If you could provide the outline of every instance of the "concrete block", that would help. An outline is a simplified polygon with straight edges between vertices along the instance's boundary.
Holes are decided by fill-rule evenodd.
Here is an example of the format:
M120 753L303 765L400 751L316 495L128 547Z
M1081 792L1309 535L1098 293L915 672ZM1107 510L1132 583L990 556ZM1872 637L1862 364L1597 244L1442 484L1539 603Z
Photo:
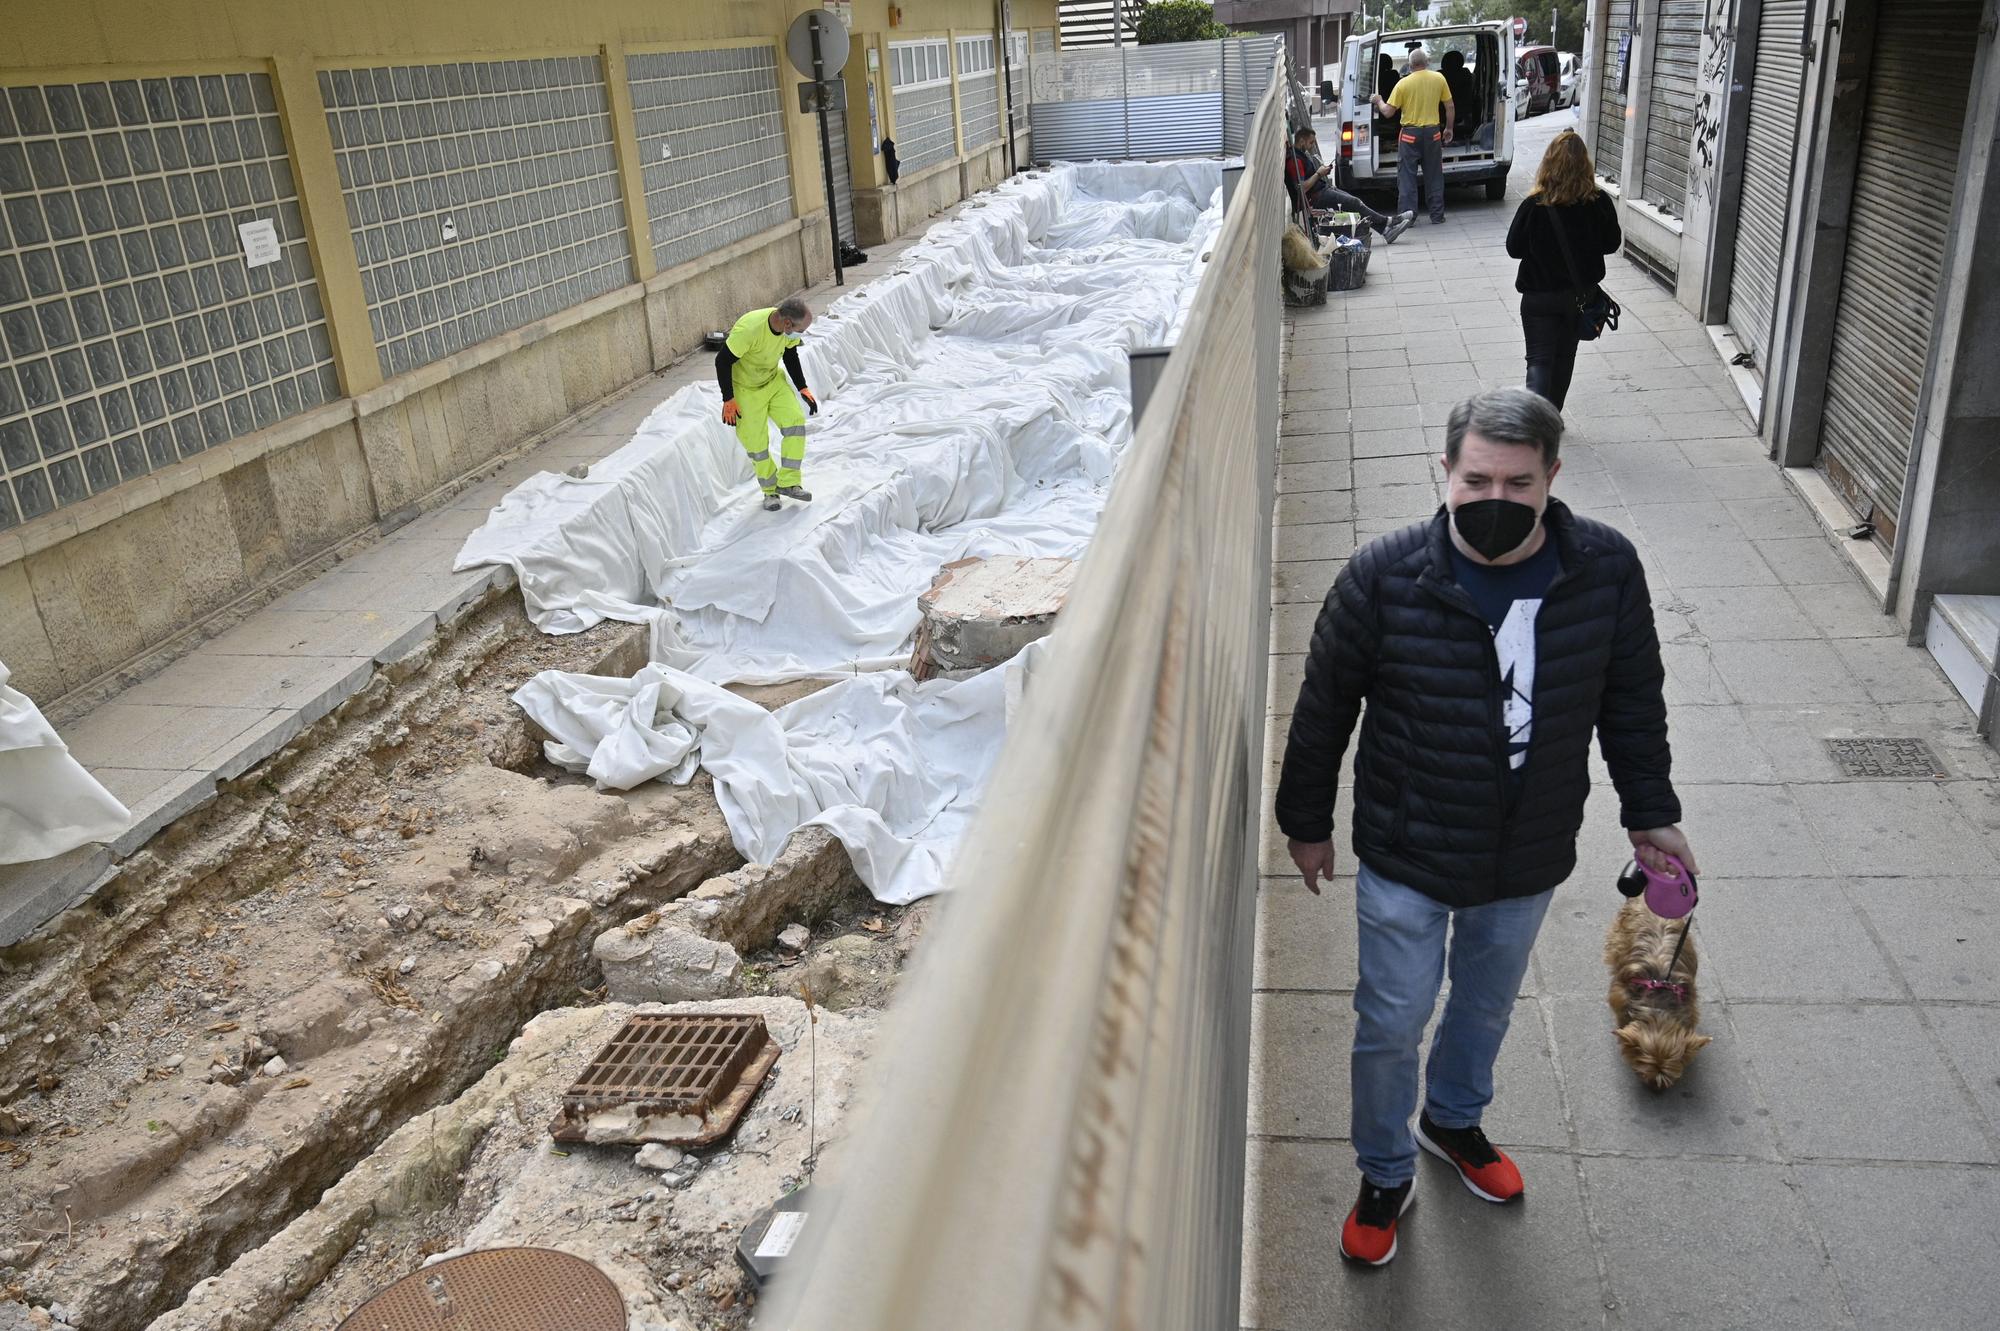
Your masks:
M1253 986L1260 990L1304 990L1351 992L1358 978L1357 936L1352 879L1343 877L1323 886L1318 896L1307 891L1295 874L1288 877L1268 876L1260 882Z
M1273 599L1275 603L1306 602L1317 608L1324 600L1346 560L1327 559L1278 563L1273 566Z
M1747 1051L1731 1038L1721 1007L1707 991L1704 958L1704 1029L1715 1041L1695 1056L1681 1082L1661 1093L1646 1088L1619 1056L1610 1009L1601 995L1550 998L1566 1094L1580 1146L1586 1150L1676 1161L1690 1154L1774 1160L1780 1158L1768 1111L1758 1101ZM1707 936L1698 928L1697 941Z
M0 644L4 644L4 660L11 674L10 685L31 696L52 700L67 691L38 608L25 563L17 562L0 567Z
M320 718L292 708L277 708L267 713L254 725L230 743L228 754L215 761L214 777L219 781L233 780L278 752L295 738L312 722Z
M202 650L207 654L255 656L367 656L378 662L399 659L436 629L436 614L418 610L303 611L269 608L232 630L210 641Z
M0 948L13 945L59 913L85 898L112 864L112 852L104 846L86 846L55 858L26 864L0 865Z
M176 706L207 706L223 703L240 707L286 709L298 712L305 725L318 720L360 689L375 670L372 657L270 656L225 656L198 651L124 693L121 701Z
M1937 784L1871 780L1795 787L1795 797L1837 872L1858 877L1965 875L1990 879L2000 874L2000 864L1956 805Z
M1572 1163L1562 1156L1531 1150L1514 1152L1528 1183L1527 1204L1497 1208L1474 1200L1439 1161L1419 1159L1415 1200L1399 1228L1399 1254L1389 1266L1373 1270L1343 1263L1333 1254L1339 1228L1360 1183L1350 1146L1343 1142L1256 1141L1250 1146L1247 1165L1242 1323L1246 1326L1322 1331L1385 1327L1595 1327L1604 1323L1604 1295L1593 1260L1591 1232Z
M1349 1130L1347 1107L1350 1101L1350 1055L1354 1025L1351 995L1333 993L1272 992L1255 994L1252 1003L1249 1130L1252 1134L1329 1139L1346 1137Z
M126 804L133 817L131 826L110 844L113 859L121 861L141 848L159 832L210 802L216 794L216 779L212 773L204 771L154 772L113 769L104 769L95 772ZM144 778L146 787L143 796L129 798L120 790L129 778Z
M93 772L101 768L162 772L207 770L233 752L236 742L269 716L270 708L215 705L127 702L122 695L61 730L73 755Z
M1823 1238L1859 1325L1867 1327L1922 1327L1935 1331L1982 1331L1992 1325L1994 1307L2000 1303L2000 1267L1993 1235L2000 1232L2000 1187L1983 1171L1896 1168L1892 1166L1843 1166L1835 1168L1807 1167L1797 1171L1808 1209Z
M2000 953L2000 910L1993 901L1993 875L1965 878L1908 878L1855 881L1849 889L1879 936L1892 962L1915 996L1922 1000L2000 1002L2000 967L1994 960ZM2000 1012L1988 1009L1989 1021L2000 1017Z
M1688 1160L1644 1161L1610 1158L1587 1161L1583 1170L1613 1288L1629 1325L1707 1327L1741 1326L1748 1320L1771 1331L1816 1331L1848 1322L1842 1284L1828 1264L1786 1170L1776 1165Z
M942 672L984 669L1005 662L1052 630L1074 578L1075 561L1055 558L996 557L960 560L945 566L918 600L920 619L911 669L918 679L928 679Z
M1278 487L1281 493L1290 494L1350 489L1352 485L1351 469L1349 464L1342 462L1320 462L1308 463L1287 461L1280 464L1278 470Z
M1794 1158L1995 1163L1995 1152L1983 1125L1965 1103L1956 1078L1938 1056L1916 1010L1911 1007L1859 1007L1739 1005L1730 1009L1734 1026L1749 1055L1764 1102L1771 1107L1782 1144Z
M1328 522L1280 528L1276 534L1274 556L1277 562L1339 560L1348 558L1356 547L1356 528L1351 522Z

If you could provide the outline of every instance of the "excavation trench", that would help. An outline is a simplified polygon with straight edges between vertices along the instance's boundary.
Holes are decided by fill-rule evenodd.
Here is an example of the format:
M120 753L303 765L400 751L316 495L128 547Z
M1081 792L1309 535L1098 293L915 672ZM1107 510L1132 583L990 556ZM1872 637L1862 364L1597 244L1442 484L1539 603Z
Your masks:
M600 999L603 976L590 951L598 934L665 909L715 879L744 949L767 948L782 924L855 907L851 871L826 873L793 913L747 910L738 856L707 779L608 794L543 762L537 737L507 695L542 668L626 674L644 661L636 631L619 625L561 638L539 633L510 594L496 595L140 852L99 896L0 956L0 1296L63 1306L91 1331L133 1331L180 1304L191 1287L276 1234L416 1113L452 1101L494 1067L525 1022L543 1010ZM744 971L749 988L771 987L761 965Z

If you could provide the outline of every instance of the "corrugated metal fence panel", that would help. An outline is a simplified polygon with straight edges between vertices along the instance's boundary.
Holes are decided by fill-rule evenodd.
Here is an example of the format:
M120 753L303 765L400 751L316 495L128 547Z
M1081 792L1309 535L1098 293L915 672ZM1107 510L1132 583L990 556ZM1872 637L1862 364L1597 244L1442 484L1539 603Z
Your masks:
M967 148L982 146L999 140L1001 115L996 74L990 71L960 79L961 112Z
M1879 530L1889 535L1898 511L1930 348L1958 177L1958 159L1983 6L1976 0L1883 0L1879 14L1821 429L1821 463L1859 513L1872 514Z
M1613 181L1618 179L1622 170L1626 117L1626 97L1620 86L1619 74L1621 63L1619 56L1621 44L1630 38L1635 0L1611 0L1606 21L1606 36L1600 73L1600 95L1597 128L1595 163L1598 174Z
M897 150L902 173L907 174L955 157L957 148L950 83L893 93Z
M1640 197L1676 218L1684 212L1706 0L1661 0L1658 17L1649 38L1652 79Z
M1254 110L1269 77L1280 39L1258 38L1036 55L1032 71L1033 98L1030 111L1037 160L1147 159L1241 152L1246 121L1232 110Z
M1727 321L1738 341L1753 357L1751 369L1761 382L1766 371L1787 233L1797 130L1805 72L1803 44L1808 18L1808 0L1765 0L1759 21L1754 70L1750 73L1750 103Z

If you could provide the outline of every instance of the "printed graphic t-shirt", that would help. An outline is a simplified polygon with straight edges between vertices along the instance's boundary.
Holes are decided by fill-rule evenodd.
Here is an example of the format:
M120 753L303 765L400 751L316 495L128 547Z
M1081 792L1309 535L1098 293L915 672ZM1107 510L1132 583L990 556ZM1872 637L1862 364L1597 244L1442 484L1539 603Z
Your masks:
M743 389L759 388L767 384L777 375L785 350L802 345L803 339L795 335L774 333L770 327L770 317L775 306L748 312L736 322L727 338L727 347L738 359L733 369L735 387Z
M1554 538L1545 537L1541 550L1520 564L1499 567L1476 563L1453 546L1452 553L1455 576L1485 620L1493 636L1503 694L1502 714L1511 780L1517 789L1523 775L1532 728L1536 659L1536 623L1544 595L1561 568Z

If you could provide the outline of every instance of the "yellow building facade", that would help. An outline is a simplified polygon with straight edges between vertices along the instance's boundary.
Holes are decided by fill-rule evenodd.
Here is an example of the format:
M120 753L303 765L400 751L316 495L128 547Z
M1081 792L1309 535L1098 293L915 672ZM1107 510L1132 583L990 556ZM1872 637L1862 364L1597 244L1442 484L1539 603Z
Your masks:
M242 0L13 0L0 47L0 649L18 685L45 701L86 697L419 511L607 395L684 354L736 313L831 276L834 249L816 117L805 112L782 35L800 12L832 9L851 30L845 112L833 118L843 208L861 245L893 237L1008 173L1026 154L1028 59L1055 48L1056 0L928 0L811 4L793 0L486 0L478 4L341 0L301 7ZM897 145L902 170L891 183L882 141Z

